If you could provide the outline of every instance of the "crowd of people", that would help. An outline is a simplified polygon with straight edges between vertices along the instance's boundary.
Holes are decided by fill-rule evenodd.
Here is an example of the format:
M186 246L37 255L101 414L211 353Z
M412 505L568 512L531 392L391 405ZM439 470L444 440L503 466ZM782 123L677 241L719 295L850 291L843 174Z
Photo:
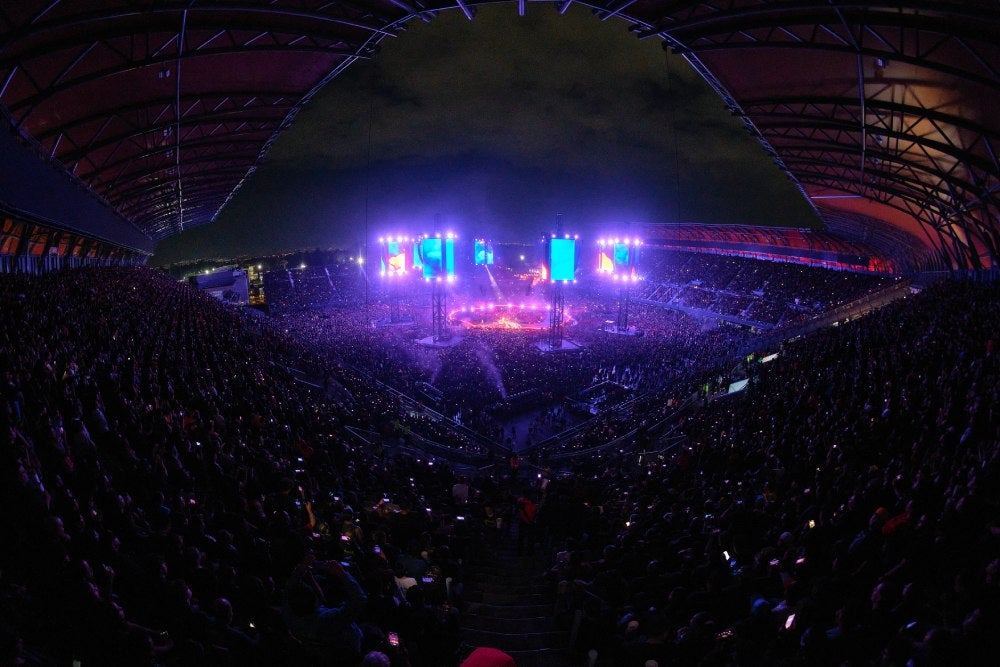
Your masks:
M601 412L635 396L668 390L673 400L713 377L726 374L734 352L750 345L754 337L747 327L725 326L664 305L726 315L747 323L792 324L890 284L891 279L739 257L647 249L643 256L643 302L631 305L630 324L642 337L608 335L605 331L617 316L613 296L596 283L574 295L567 316L572 323L567 334L584 345L582 352L572 355L544 355L537 349L537 333L482 329L462 330L456 321L451 325L467 339L457 345L428 353L414 342L430 320L429 306L416 299L421 290L392 295L393 284L372 284L372 302L360 309L357 302L364 277L355 265L319 267L268 273L265 279L273 313L286 318L288 327L340 352L356 368L479 434L485 442L460 430L442 434L442 421L422 411L417 419L405 411L398 421L419 435L478 456L490 454L489 442L515 449L519 443L504 432L514 420L536 418L551 407L570 407L578 419L589 419L587 392L598 383L628 372L628 391L614 393L600 405ZM534 278L495 266L450 289L452 303L531 298ZM623 421L610 414L594 421L590 428L551 442L534 456L594 447L596 437L611 440L641 425L645 419ZM523 446L531 447L550 436L533 435ZM289 286L305 296L305 300L289 298ZM391 321L390 310L399 309L399 324Z
M688 664L886 664L891 665L992 664L998 655L995 628L1000 620L1000 438L1000 363L994 350L1000 325L999 288L945 283L867 317L783 346L776 361L755 366L747 392L714 401L684 423L687 443L668 464L642 469L608 466L590 476L552 482L540 511L555 546L550 578L559 586L561 613L582 612L586 647L596 648L607 665Z
M647 248L643 254L643 271L647 276L642 291L642 298L652 302L708 311L770 326L787 324L834 309L838 306L892 284L892 278L849 272L844 272L786 262L773 262L743 257Z
M141 665L146 664L356 664L368 654L381 654L397 665L448 665L458 648L454 616L447 607L460 599L462 575L458 561L469 547L455 516L450 469L427 460L390 459L383 446L395 405L377 386L313 352L294 335L147 269L83 269L40 277L0 276L0 366L3 370L0 418L4 550L0 554L0 660L5 664ZM307 363L323 384L305 381L292 369ZM352 439L350 428L365 428L371 440ZM420 588L398 584L416 576Z
M536 476L513 466L460 479L448 465L413 448L420 431L468 452L480 442L387 389L386 382L417 383L436 371L447 401L476 390L491 401L490 383L521 389L526 366L559 382L637 378L646 393L626 411L590 422L547 454L583 450L661 420L707 377L725 385L730 346L746 343L741 330L705 330L653 308L649 323L675 335L599 336L571 365L547 369L519 337L475 336L442 356L408 349L400 328L371 328L371 313L311 312L265 319L250 316L145 268L92 268L33 277L0 275L0 491L5 549L0 552L0 649L4 662L28 664L331 664L454 665L460 661L464 574L490 540L516 537L557 595L556 613L567 627L579 623L575 652L597 651L600 665L693 664L975 664L996 653L992 633L1000 612L1000 439L997 287L945 283L855 321L784 345L769 364L743 364L750 386L740 394L704 402L679 424L686 444L650 465L616 453ZM549 407L538 419L549 429L562 415ZM537 504L529 523L517 528L525 503ZM462 404L463 420L481 407Z
M296 312L320 308L357 306L364 302L365 274L355 261L328 265L302 265L292 268L269 271L263 274L263 286L269 311L274 314L289 312Z
M475 329L463 332L459 343L431 351L417 342L418 323L399 326L372 326L372 321L385 307L375 306L366 311L347 310L323 310L284 315L281 321L291 330L302 332L319 349L335 350L356 369L401 392L423 402L502 447L514 449L514 439L506 432L512 419L527 413L533 419L554 408L573 410L589 388L611 381L623 388L618 402L640 395L670 390L687 391L694 381L721 371L724 366L733 364L732 351L753 338L747 330L730 327L717 327L706 331L700 321L682 313L646 306L636 306L633 321L645 334L640 336L610 334L603 329L604 305L584 300L574 306L574 316L580 320L569 334L583 346L573 354L545 354L537 347L537 333L502 330ZM398 418L417 433L442 444L452 443L471 453L489 453L486 446L457 432L443 435L438 427L431 431L427 426L441 421L404 414ZM544 449L541 454L578 448L584 440L591 443L602 431L590 429L581 436ZM613 422L617 436L636 426L631 420ZM529 447L554 434L548 429L528 441ZM577 411L577 421L592 417L586 409Z

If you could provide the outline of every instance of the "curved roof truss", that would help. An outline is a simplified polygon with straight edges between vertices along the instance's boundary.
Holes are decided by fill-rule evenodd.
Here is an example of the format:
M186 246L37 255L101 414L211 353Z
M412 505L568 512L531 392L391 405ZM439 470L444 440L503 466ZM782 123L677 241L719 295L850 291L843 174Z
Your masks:
M601 19L619 18L640 38L657 37L698 71L814 206L823 220L848 230L875 219L921 237L947 266L978 268L1000 263L1000 43L1000 8L982 0L911 0L862 3L854 0L613 0L584 3ZM0 6L0 104L13 126L154 240L213 220L311 96L357 59L371 57L381 40L401 33L409 19L429 20L441 10L457 9L472 20L477 2L461 0L214 0L93 0L84 4L55 0L15 0ZM573 0L559 0L553 4L562 14ZM516 0L517 12L524 14L526 0Z

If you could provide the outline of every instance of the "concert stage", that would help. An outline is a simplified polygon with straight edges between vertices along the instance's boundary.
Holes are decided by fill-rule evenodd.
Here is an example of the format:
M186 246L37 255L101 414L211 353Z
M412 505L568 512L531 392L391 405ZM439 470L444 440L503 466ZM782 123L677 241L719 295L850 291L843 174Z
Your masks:
M549 323L550 306L546 304L503 304L489 303L462 307L451 311L449 318L452 323L458 324L467 330L480 329L539 332L547 330ZM567 316L564 324L571 325L576 324L575 320Z

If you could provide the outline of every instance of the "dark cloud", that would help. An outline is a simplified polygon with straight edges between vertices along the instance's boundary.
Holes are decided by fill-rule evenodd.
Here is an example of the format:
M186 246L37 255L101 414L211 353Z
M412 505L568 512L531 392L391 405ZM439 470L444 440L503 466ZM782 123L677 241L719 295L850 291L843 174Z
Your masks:
M720 99L681 58L669 57L655 40L638 41L617 21L602 23L582 7L560 16L550 6L534 7L521 19L507 5L483 6L471 23L459 12L445 13L430 23L413 22L402 36L385 42L374 60L355 65L315 98L274 146L265 163L210 229L196 229L164 242L158 250L158 262L196 256L222 256L310 246L361 244L365 218L372 230L431 225L436 218L490 232L504 240L533 237L549 226L555 213L562 212L584 226L616 222L689 220L715 222L811 224L810 210Z

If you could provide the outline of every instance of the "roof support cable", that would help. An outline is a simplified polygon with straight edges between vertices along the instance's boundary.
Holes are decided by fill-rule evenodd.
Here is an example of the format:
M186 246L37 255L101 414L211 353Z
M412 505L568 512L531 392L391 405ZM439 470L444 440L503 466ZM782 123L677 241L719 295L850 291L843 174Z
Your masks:
M860 117L860 164L858 185L859 191L863 193L866 189L865 180L867 141L865 79L861 46L840 8L836 6L834 0L828 0L829 4L833 7L856 54L856 67L857 71ZM864 29L862 25L859 34L863 36Z

